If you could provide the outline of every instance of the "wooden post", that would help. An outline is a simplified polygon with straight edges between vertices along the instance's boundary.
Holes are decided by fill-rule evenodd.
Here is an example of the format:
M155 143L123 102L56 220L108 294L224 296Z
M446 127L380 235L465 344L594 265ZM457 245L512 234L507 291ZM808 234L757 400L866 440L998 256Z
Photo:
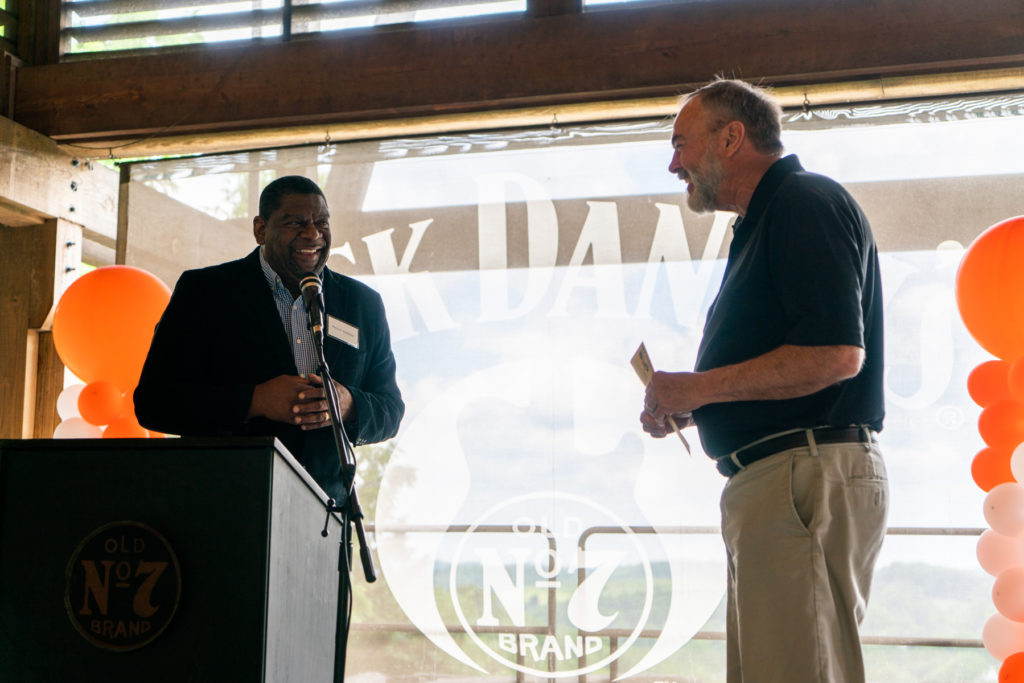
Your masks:
M64 365L57 354L51 331L30 331L28 335L36 337L37 361L35 376L34 425L31 436L35 438L50 438L60 421L57 411L57 399L64 387Z
M117 175L108 168L73 158L49 139L0 116L0 438L50 437L57 422L56 398L64 386L64 367L57 355L50 330L54 308L64 290L80 272L84 232L93 240L114 239L117 207Z
M115 244L115 264L126 265L127 240L129 209L129 194L131 179L131 164L122 164L119 169L119 183L116 239Z
M15 229L0 226L0 350L0 428L0 438L21 438L23 432L26 350L28 294L24 285L18 281L21 274L13 265L12 238Z
M17 68L23 65L23 62L16 56L5 51L0 52L0 116L8 118L13 118L15 91L15 73Z
M81 227L59 219L49 219L41 225L20 227L0 226L0 322L0 407L0 438L30 438L48 430L51 437L54 424L49 408L39 405L44 399L52 400L54 413L56 397L63 385L64 368L53 349L52 336L44 330L52 320L53 308L69 276L78 265L81 246Z
M58 64L61 53L61 23L63 12L61 0L19 0L19 15L20 19L17 39L19 56L24 60L34 65Z

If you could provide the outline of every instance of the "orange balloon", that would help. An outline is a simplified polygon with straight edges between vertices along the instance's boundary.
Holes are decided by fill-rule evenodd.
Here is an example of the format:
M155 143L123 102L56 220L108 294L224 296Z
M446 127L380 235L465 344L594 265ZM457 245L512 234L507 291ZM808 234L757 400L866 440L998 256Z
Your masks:
M997 485L1003 483L1016 481L1011 470L1011 453L1003 450L986 447L976 454L971 465L971 475L978 487L987 492Z
M1024 252L1024 216L1018 216L993 225L976 238L966 250L956 276L956 298L961 317L970 333L983 348L999 358L1011 360L1024 355Z
M967 387L970 397L977 405L984 407L998 400L1010 398L1010 394L1007 377L1011 366L1009 362L1001 360L991 360L982 363L975 367L969 374L967 380Z
M1024 652L1016 652L1005 659L1000 667L998 678L998 683L1024 683Z
M141 426L133 415L122 415L109 423L103 433L103 438L148 438L148 433L146 429Z
M154 328L170 298L170 289L153 275L136 267L118 265L102 267L84 274L68 287L55 307L52 334L57 353L65 365L86 384L101 380L110 381L126 394L136 386L153 334Z
M996 402L984 408L978 418L978 431L987 445L1012 452L1020 443L1024 442L1024 404L1018 402L1011 399L1005 399Z
M1014 399L1024 403L1024 356L1013 362L1009 367L1007 379L1008 392Z
M120 389L110 381L100 380L88 384L81 390L78 400L78 407L80 416L91 424L98 426L106 425L126 412L126 403L124 395Z

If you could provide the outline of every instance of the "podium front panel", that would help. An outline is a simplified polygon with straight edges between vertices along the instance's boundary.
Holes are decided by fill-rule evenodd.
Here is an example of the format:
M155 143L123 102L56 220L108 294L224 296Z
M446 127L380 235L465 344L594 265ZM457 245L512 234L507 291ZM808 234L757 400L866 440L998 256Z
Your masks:
M325 540L319 534L324 521L322 493L300 466L271 439L147 440L104 440L0 441L0 680L41 682L81 680L221 681L332 680L339 527ZM268 606L285 599L288 610Z

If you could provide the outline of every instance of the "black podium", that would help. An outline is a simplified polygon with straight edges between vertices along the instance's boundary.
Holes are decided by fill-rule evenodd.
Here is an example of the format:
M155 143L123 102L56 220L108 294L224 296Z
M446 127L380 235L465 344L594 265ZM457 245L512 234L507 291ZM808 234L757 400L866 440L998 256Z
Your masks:
M0 681L39 683L77 681L333 682L339 582L340 521L331 515L326 539L323 534L326 495L278 441L271 439L0 440Z

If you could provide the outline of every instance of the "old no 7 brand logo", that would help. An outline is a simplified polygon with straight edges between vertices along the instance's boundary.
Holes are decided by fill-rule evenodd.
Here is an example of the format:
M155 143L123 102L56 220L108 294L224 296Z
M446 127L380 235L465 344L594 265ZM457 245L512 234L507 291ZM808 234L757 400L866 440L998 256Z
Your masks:
M125 521L112 523L99 528L83 540L70 559L66 573L65 605L69 617L77 629L88 641L101 648L113 650L132 650L148 644L164 630L175 613L180 596L181 585L180 568L172 548L158 532L139 522Z
M653 594L651 568L644 551L629 527L602 506L584 498L566 494L555 496L564 514L543 520L534 513L551 508L552 494L532 494L504 501L487 512L460 537L449 576L449 591L459 624L482 652L499 663L521 672L547 678L575 677L601 669L621 656L642 633L650 617ZM583 552L581 531L596 519L620 539L613 547ZM607 586L617 583L628 598L630 610L601 608L602 597L607 598ZM511 519L512 541L502 540L502 519ZM621 587L628 574L639 571L639 581L629 581L630 589ZM609 629L619 633L620 637L609 639Z

